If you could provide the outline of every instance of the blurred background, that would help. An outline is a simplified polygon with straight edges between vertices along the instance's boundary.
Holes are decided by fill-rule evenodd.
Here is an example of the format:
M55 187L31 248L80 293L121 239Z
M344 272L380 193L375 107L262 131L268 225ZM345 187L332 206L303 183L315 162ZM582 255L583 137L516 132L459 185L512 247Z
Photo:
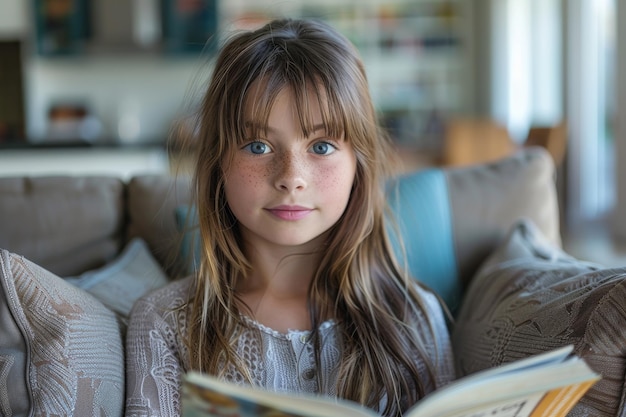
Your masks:
M615 0L83 0L0 0L0 175L96 173L127 177L139 172L169 173L181 161L167 151L192 128L181 123L210 71L210 61L220 40L234 30L255 27L276 16L313 17L328 21L355 42L365 62L376 108L405 161L404 170L470 164L500 157L520 147L536 143L549 149L558 167L557 181L567 248L585 257L607 262L623 262L603 257L621 255L626 233L626 186L620 162L626 155L619 110L626 94L626 59L619 52L626 44L626 30L616 22L626 19L626 6Z

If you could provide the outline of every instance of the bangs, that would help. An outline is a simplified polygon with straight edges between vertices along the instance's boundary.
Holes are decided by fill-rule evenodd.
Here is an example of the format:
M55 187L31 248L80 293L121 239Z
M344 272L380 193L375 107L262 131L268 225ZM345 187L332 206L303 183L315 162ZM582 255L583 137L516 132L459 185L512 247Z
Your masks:
M247 123L241 126L244 134L239 137L240 143L246 139L246 134L255 137L267 134L269 117L276 99L283 90L288 89L293 93L295 104L295 112L303 137L308 137L321 127L327 136L338 138L345 135L347 140L345 121L347 116L339 98L336 89L329 87L329 83L322 82L321 77L311 73L305 74L300 71L296 74L283 74L273 69L263 73L258 83L252 83L246 94L244 107L245 117L239 118ZM321 118L321 122L313 117L315 113L310 103L317 103ZM299 69L289 68L294 72Z

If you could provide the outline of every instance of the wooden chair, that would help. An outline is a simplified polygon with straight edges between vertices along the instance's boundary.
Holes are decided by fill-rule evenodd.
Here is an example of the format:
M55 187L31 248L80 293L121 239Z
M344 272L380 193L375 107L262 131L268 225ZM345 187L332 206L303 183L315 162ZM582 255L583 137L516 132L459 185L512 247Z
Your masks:
M565 156L567 141L567 126L565 121L563 121L558 124L553 126L534 126L530 128L526 139L523 145L526 146L541 146L547 149L553 158L556 166L558 167L562 163Z
M449 120L446 125L443 148L441 157L443 165L458 166L489 162L508 156L518 149L518 145L512 140L507 129L495 121L488 119L478 119L464 118Z

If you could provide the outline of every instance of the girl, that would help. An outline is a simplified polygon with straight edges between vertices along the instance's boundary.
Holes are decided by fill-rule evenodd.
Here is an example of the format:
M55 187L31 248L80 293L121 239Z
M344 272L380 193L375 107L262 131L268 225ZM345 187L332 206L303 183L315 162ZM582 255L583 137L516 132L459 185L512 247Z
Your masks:
M127 337L127 415L172 416L178 414L181 373L196 369L238 384L249 384L277 391L318 393L352 400L396 417L426 394L454 378L448 334L440 305L434 295L421 288L397 265L386 229L386 201L384 188L389 172L389 144L378 127L362 63L351 43L322 22L299 20L277 20L260 29L235 36L222 48L201 107L198 152L193 183L203 249L199 271L142 299L135 305Z

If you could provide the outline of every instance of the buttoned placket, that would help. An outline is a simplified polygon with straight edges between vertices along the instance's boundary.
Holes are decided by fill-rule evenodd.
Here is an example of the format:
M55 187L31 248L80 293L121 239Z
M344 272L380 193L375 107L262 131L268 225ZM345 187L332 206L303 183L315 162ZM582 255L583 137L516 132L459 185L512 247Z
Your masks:
M297 360L298 376L299 383L301 384L302 389L308 392L318 392L317 375L313 346L308 339L308 333L295 333L289 338Z

